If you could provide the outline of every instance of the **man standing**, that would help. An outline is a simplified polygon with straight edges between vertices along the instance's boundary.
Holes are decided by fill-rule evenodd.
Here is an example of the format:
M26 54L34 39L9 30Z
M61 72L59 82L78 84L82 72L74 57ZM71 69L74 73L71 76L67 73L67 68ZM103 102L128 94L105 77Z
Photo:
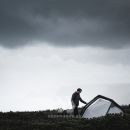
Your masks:
M74 115L74 116L79 115L78 111L79 101L80 101L85 104L87 104L85 101L84 102L80 96L81 91L82 93L82 89L80 88L78 88L77 91L72 94L71 101L73 109Z

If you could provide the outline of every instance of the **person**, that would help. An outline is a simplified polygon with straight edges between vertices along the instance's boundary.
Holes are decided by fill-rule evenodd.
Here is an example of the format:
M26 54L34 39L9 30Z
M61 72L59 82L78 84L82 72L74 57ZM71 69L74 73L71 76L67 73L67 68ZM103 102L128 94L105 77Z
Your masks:
M72 94L71 100L73 111L75 118L78 114L79 116L78 108L79 104L79 100L80 101L85 104L88 104L83 100L82 99L80 96L81 91L82 93L82 89L80 88L78 88L77 91Z

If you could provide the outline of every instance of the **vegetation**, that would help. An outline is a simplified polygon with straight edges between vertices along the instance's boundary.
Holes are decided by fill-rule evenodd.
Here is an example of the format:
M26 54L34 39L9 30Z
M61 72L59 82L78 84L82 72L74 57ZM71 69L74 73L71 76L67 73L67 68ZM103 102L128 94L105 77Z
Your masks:
M61 117L55 118L48 118L48 115L53 114L57 114L57 111L55 110L50 111L50 110L43 111L25 112L7 112L5 113L1 112L0 115L0 130L130 130L130 105L128 106L122 106L125 112L126 113L122 116L123 115L108 115L105 117L97 118L89 120L85 119L73 118L59 118Z

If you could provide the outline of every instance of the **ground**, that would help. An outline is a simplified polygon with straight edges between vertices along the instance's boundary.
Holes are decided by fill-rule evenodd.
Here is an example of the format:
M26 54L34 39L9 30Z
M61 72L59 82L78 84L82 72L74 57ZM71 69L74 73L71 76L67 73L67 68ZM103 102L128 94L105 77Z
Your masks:
M87 130L85 129L92 130L130 130L130 105L128 106L123 106L125 113L122 117L122 115L108 115L105 117L97 118L89 120L80 118L73 118L59 117L51 118L47 116L51 114L55 115L56 114L56 110L51 111L49 110L44 111L26 112L10 112L12 111L5 113L1 112L0 115L0 130Z

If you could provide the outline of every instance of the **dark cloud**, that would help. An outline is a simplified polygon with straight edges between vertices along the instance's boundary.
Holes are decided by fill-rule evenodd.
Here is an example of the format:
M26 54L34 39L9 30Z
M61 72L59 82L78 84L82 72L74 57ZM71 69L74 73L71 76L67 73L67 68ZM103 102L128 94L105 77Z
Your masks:
M29 42L37 40L45 42L48 42L53 45L62 46L79 46L83 45L98 46L104 47L117 48L129 46L130 42L130 14L129 16L130 8L130 1L128 0L122 1L124 0L106 0L108 1L100 0L43 0L0 0L0 44L7 47L15 47L23 45Z

